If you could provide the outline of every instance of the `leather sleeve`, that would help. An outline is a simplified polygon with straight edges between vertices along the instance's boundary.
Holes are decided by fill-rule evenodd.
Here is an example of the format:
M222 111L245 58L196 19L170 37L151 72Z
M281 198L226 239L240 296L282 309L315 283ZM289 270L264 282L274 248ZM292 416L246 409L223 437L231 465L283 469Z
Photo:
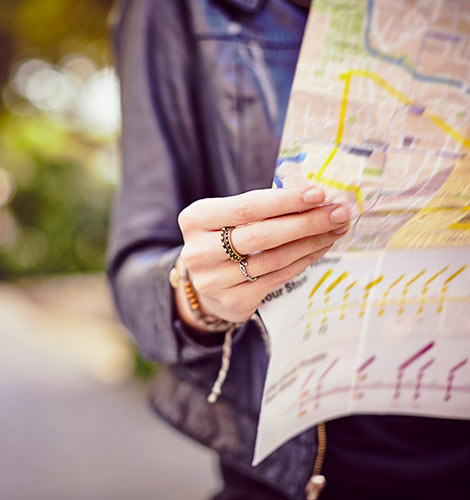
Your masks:
M197 122L194 112L191 71L191 49L179 2L175 0L168 1L132 0L124 3L114 31L114 44L116 64L121 84L123 120L122 137L122 178L113 213L107 260L108 275L117 309L123 322L135 338L143 354L149 359L169 363L188 362L221 350L222 336L212 337L212 347L196 342L175 315L172 290L168 281L169 272L180 252L182 240L177 223L178 213L194 199L209 196L201 153L198 149Z

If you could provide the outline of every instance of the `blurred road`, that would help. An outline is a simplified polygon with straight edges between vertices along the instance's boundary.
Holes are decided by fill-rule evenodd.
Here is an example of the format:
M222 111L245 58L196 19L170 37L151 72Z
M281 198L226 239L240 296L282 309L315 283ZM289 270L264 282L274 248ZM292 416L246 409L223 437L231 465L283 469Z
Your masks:
M90 290L97 290L91 309L96 308L104 288L99 279L91 282L85 280L79 285L60 287L54 282L44 289L43 285L24 288L11 285L0 285L0 500L161 500L204 500L218 488L218 480L214 474L215 456L154 418L147 406L144 387L129 377L131 359L118 326L110 327L111 320L86 307L77 306L83 298L77 290L84 288L90 297ZM73 290L74 306L69 309L60 301L67 301L67 290Z

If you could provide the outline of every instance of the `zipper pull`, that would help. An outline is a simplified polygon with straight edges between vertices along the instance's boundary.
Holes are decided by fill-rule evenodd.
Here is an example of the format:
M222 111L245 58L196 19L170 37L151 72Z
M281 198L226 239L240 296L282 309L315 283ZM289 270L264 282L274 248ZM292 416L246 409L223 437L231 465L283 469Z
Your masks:
M306 496L306 500L317 500L319 497L321 492L326 485L326 479L324 475L314 474L309 480L306 486L305 490Z

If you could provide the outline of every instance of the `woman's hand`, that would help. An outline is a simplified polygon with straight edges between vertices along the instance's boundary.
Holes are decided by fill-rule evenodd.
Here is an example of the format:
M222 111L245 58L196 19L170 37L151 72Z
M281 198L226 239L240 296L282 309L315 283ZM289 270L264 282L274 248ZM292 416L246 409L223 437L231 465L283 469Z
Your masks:
M252 191L236 196L198 200L179 213L179 223L185 243L181 253L181 259L187 268L203 312L233 322L246 321L258 307L262 299L271 291L294 277L322 257L347 230L350 216L348 209L340 205L323 205L324 193L317 187L301 188L269 189ZM248 274L259 279L253 282L246 281L237 262L232 262L224 251L221 241L221 227L234 226L231 237L233 246L239 254L246 255ZM176 302L179 314L184 321L194 327L199 328L189 310L184 292L177 289Z

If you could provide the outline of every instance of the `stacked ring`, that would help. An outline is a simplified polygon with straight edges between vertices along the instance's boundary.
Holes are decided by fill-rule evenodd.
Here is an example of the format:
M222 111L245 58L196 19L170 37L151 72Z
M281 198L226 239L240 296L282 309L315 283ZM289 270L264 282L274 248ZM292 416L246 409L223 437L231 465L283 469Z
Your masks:
M221 239L223 247L225 252L232 261L241 262L248 256L239 254L234 248L231 239L231 234L234 226L230 226L222 228L221 233Z
M228 226L221 229L221 240L225 253L229 256L230 260L238 262L241 271L244 276L248 281L252 282L256 281L259 277L253 277L249 275L246 268L247 266L247 255L242 255L236 251L232 243L231 238L231 234L234 226Z
M239 260L239 265L240 269L244 276L249 282L253 282L257 280L259 278L257 277L253 277L249 275L246 268L247 264L246 260L241 260L240 262Z

